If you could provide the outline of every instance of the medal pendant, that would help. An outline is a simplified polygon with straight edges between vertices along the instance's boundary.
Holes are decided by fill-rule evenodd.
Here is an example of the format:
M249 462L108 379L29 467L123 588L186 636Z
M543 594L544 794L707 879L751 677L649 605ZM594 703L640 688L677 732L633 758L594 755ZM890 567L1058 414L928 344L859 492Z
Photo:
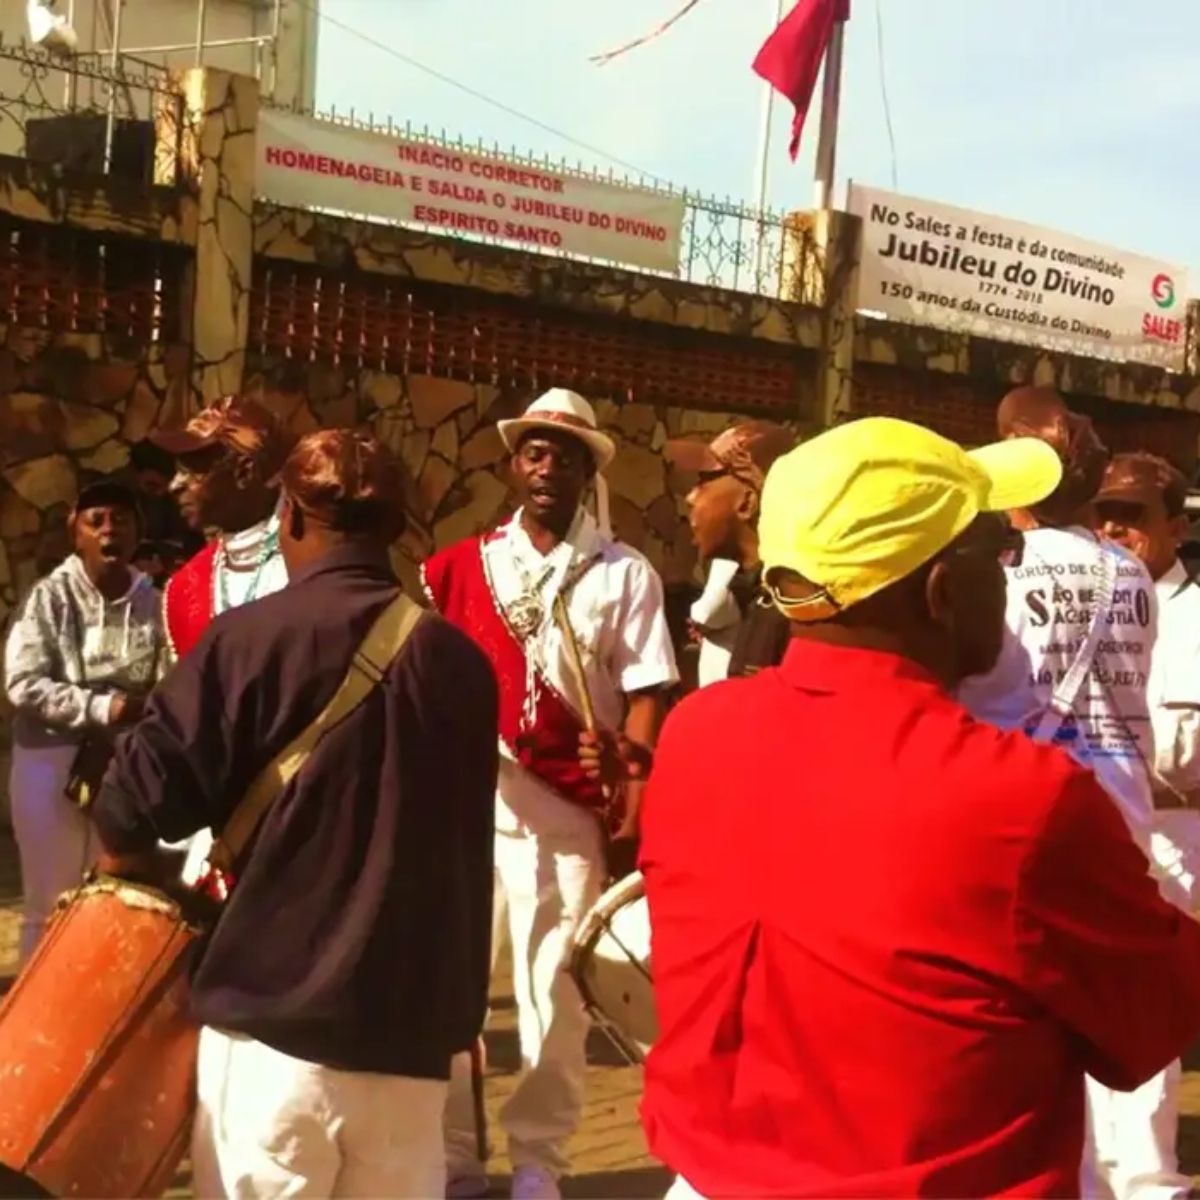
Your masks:
M522 640L528 640L540 629L544 619L544 609L539 599L527 594L516 599L509 608L509 620L513 629Z

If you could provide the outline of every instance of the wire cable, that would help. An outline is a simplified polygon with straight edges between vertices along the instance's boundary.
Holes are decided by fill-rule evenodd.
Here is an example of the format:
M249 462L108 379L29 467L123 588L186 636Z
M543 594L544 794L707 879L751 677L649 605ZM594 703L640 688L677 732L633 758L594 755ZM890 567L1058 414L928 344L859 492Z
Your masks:
M315 16L318 21L326 23L426 75L527 124L537 128L567 143L619 166L647 180L665 186L671 186L667 180L604 150L581 140L549 124L431 67L323 11L311 0L296 0L299 6Z
M875 0L877 60L880 88L891 158L891 172L893 191L899 192L898 162L896 145L886 78L885 62L883 15L883 0Z

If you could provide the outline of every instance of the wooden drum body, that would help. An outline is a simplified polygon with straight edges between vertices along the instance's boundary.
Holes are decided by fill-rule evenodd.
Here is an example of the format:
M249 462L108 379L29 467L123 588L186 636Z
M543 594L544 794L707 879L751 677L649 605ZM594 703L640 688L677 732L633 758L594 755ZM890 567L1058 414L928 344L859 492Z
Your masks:
M188 948L200 930L169 897L153 888L101 877L64 896L40 943L0 1009L0 1162L26 1174L57 1196L112 1198L157 1197L169 1186L188 1145L194 1111L198 1028L188 1019Z

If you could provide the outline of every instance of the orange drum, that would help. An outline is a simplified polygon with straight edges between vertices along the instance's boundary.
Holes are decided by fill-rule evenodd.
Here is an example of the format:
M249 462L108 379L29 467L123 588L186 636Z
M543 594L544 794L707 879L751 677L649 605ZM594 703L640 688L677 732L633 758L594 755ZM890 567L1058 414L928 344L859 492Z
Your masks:
M201 929L164 893L153 888L97 876L63 898L38 947L0 1009L0 1162L28 1175L54 1195L106 1198L158 1197L168 1188L188 1146L194 1110L198 1029L188 1018L187 950Z

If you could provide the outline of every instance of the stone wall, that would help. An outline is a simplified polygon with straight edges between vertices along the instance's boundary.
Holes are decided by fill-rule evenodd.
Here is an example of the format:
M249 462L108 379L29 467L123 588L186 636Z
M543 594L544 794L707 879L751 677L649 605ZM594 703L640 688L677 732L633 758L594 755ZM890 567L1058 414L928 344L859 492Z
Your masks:
M1051 353L1034 347L993 341L859 317L850 410L861 415L886 414L928 425L949 437L972 444L993 438L996 402L1011 388L1029 383L1057 387L1074 407L1091 414L1112 448L1119 450L1144 449L1167 456L1191 476L1200 460L1200 389L1194 376L1170 374L1148 366Z
M324 426L368 427L403 458L414 483L409 530L400 546L397 564L408 586L416 587L416 567L433 550L497 525L511 511L506 455L496 427L497 421L518 415L535 395L535 391L421 375L401 376L373 371L351 372L313 367L255 374L246 389L262 397L299 435ZM615 534L647 555L668 585L699 582L700 575L687 523L685 498L661 454L666 440L680 436L710 437L741 417L737 412L601 399L594 403L600 425L617 442L618 454L606 473ZM857 412L914 419L966 444L977 444L994 438L995 406L1008 387L935 372L865 367L856 381ZM1150 449L1192 469L1200 430L1200 415L1179 409L1122 404L1074 396L1071 403L1091 413L1108 444L1115 450ZM801 437L811 431L808 421L784 421Z
M533 393L428 376L398 376L367 371L350 377L338 372L312 371L305 373L302 387L258 376L247 384L299 435L322 426L353 425L369 428L404 459L414 485L409 529L398 547L397 566L408 587L416 587L418 565L432 551L494 526L513 510L506 477L507 459L495 422L519 414L533 397ZM606 472L614 530L618 537L645 553L668 584L687 583L697 578L695 554L687 525L684 498L661 453L667 439L682 436L710 437L735 419L735 414L600 400L595 405L600 424L618 443L618 456Z
M67 551L65 519L82 475L119 473L128 463L129 449L158 424L182 420L187 382L187 351L156 349L133 360L107 356L100 337L63 335L51 336L0 327L0 622L37 577L60 561Z
M1029 379L1043 380L1033 373L1016 372L1008 379L962 375L928 369L860 363L855 370L854 410L861 415L888 415L920 423L964 444L979 444L995 438L995 412L998 402L1009 389ZM1158 388L1149 402L1133 403L1108 398L1093 391L1071 391L1071 377L1046 377L1045 381L1061 387L1073 407L1090 415L1108 446L1115 452L1146 450L1166 457L1192 477L1196 471L1200 441L1200 411L1183 405L1179 394Z
M188 356L185 349L155 347L130 360L110 353L101 337L93 335L50 334L0 326L0 628L36 579L54 567L68 552L66 518L83 476L118 473L128 465L130 448L158 424L175 424L184 418L188 386ZM4 702L0 697L0 824L7 823L8 754L10 725Z

